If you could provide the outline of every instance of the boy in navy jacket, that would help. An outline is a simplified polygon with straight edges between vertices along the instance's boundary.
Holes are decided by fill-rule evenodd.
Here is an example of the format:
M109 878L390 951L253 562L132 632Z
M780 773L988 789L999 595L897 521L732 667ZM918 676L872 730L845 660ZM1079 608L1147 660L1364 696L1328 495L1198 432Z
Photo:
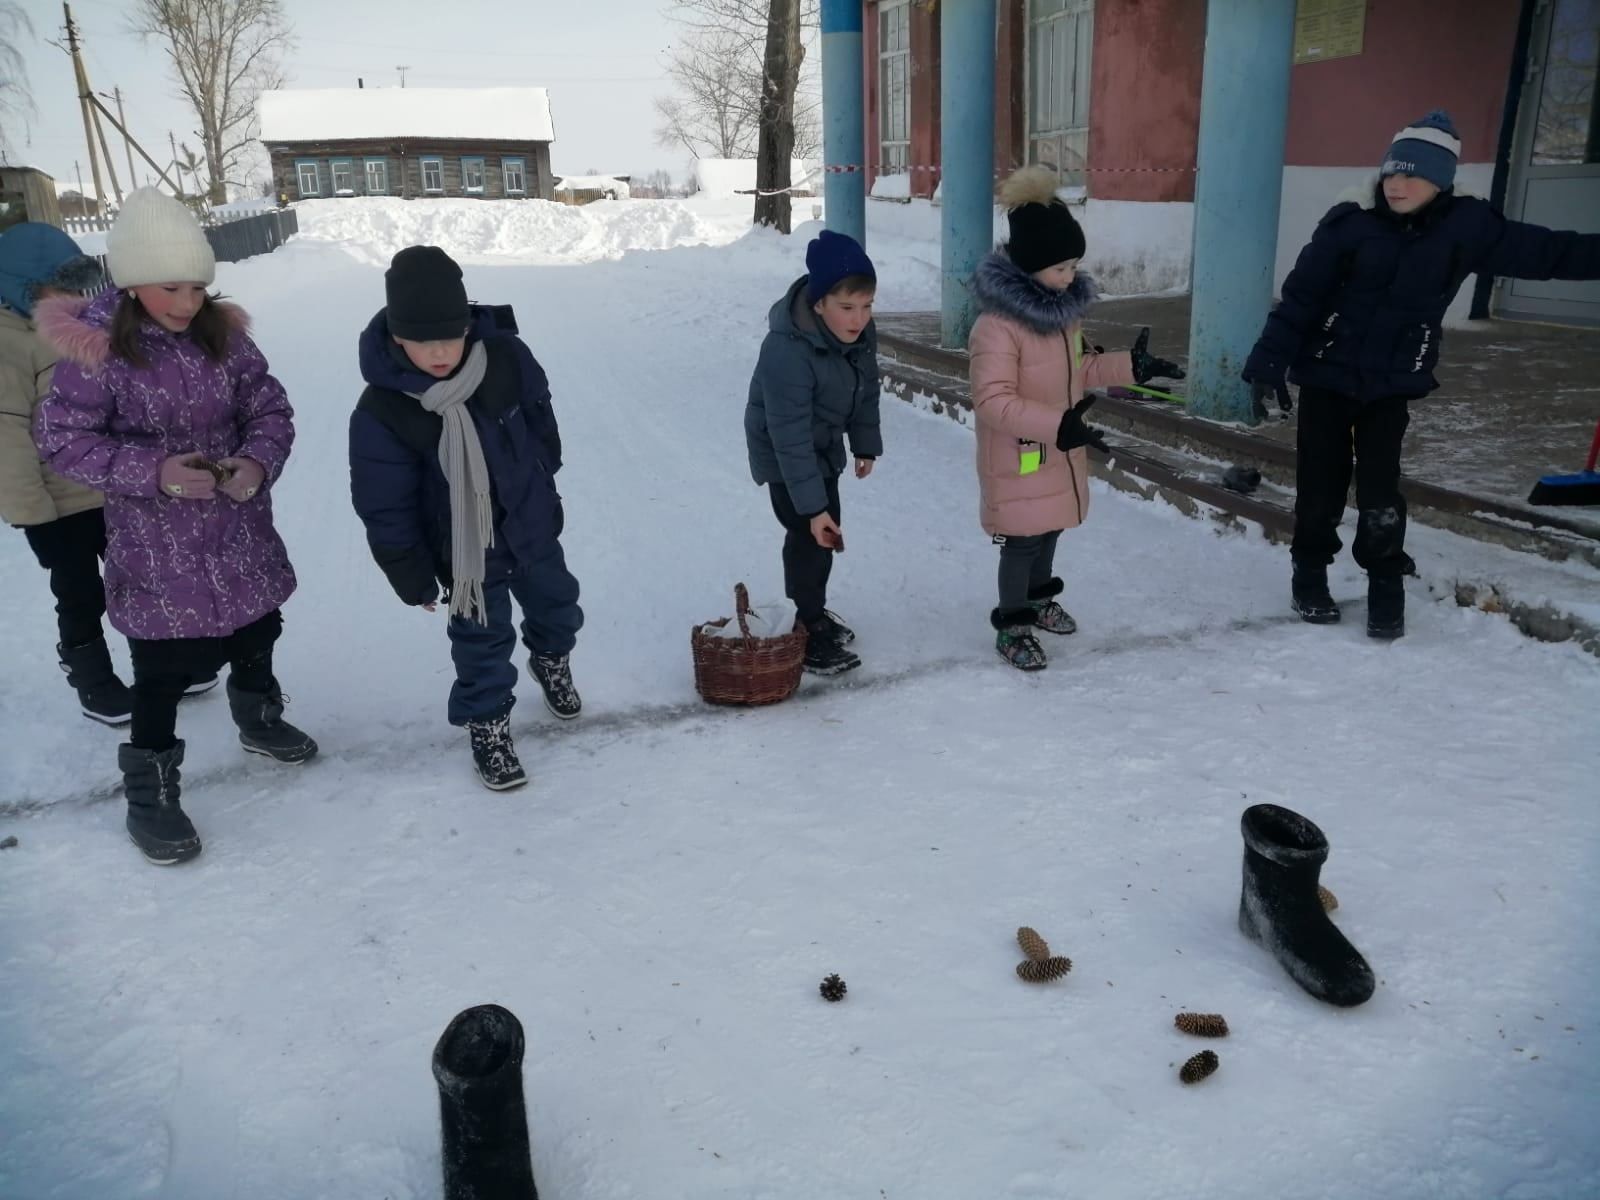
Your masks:
M571 679L569 656L582 623L578 582L567 568L559 540L564 514L553 478L561 465L561 445L545 373L520 338L510 308L469 305L460 268L438 247L413 246L397 253L386 276L386 304L360 337L360 366L367 386L350 421L351 493L375 559L402 602L432 611L443 595L450 607L449 634L457 677L449 698L448 720L469 730L475 769L484 786L501 791L527 782L508 728L516 677L511 599L522 609L521 638L530 652L528 666L553 714L566 720L580 715L581 701Z
M1300 385L1292 596L1294 609L1309 623L1336 623L1341 615L1327 588L1327 567L1342 546L1337 532L1354 468L1358 513L1353 557L1369 575L1368 634L1394 639L1404 634L1405 504L1399 490L1401 442L1409 420L1408 402L1434 390L1443 315L1467 276L1476 273L1524 279L1600 279L1600 234L1583 235L1509 221L1485 201L1452 190L1461 143L1448 114L1436 110L1398 133L1381 168L1380 181L1354 201L1337 203L1323 218L1282 287L1282 294L1243 370L1259 404L1274 396L1285 413L1290 406L1286 382Z

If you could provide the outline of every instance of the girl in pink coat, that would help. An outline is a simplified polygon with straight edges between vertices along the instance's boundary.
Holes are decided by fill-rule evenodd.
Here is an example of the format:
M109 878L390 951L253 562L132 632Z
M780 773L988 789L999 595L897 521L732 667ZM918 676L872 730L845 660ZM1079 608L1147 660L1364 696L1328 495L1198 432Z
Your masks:
M998 606L990 613L999 655L1016 668L1029 671L1044 669L1048 661L1033 631L1070 635L1077 625L1056 598L1065 586L1053 571L1059 533L1083 522L1089 504L1087 444L1105 449L1101 434L1082 420L1094 397L1085 398L1086 390L1184 376L1181 368L1146 352L1147 328L1129 351L1102 354L1088 347L1081 332L1082 317L1098 295L1092 279L1077 268L1087 246L1082 229L1056 194L1057 178L1051 168L1036 166L1017 171L1002 185L1001 198L1008 210L1010 240L981 264L973 282L981 313L969 337L970 379L975 412L982 526L1000 548Z

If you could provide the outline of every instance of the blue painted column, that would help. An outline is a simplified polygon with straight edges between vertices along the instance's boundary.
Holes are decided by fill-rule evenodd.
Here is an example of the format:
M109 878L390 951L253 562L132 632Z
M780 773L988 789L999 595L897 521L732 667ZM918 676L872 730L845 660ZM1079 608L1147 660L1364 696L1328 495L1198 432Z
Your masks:
M942 294L941 299L941 345L963 349L977 313L969 282L983 257L993 248L996 0L943 0L940 6L941 63Z
M827 229L850 235L865 247L865 198L863 21L861 0L822 0L820 16L823 89L824 151L826 168L824 187ZM845 171L831 169L840 166L851 168Z
M1204 55L1194 219L1192 298L1187 395L1189 413L1216 420L1252 422L1249 388L1238 376L1271 308L1290 87L1295 5L1284 0L1209 0Z

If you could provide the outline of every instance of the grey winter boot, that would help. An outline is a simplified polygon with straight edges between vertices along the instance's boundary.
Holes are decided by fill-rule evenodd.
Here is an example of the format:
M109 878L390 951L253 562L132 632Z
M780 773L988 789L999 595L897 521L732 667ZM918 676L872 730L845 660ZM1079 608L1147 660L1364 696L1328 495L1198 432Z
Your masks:
M1260 803L1245 810L1240 823L1245 844L1239 926L1244 935L1266 947L1300 986L1317 998L1344 1008L1361 1004L1371 997L1376 983L1369 964L1327 917L1318 894L1319 873L1330 851L1325 835L1312 821L1284 807Z
M1030 672L1044 669L1049 663L1033 631L1036 613L1030 605L1014 610L991 610L991 623L996 632L996 651L1004 660L1017 669Z
M151 863L169 865L193 858L201 852L201 842L194 826L180 806L180 767L183 761L185 745L180 739L171 749L159 752L122 744L118 750L118 763L124 777L124 790L128 805L126 825L130 838Z
M132 692L115 673L106 640L102 637L77 646L56 645L61 668L66 673L68 683L78 694L82 713L85 717L113 727L125 726L132 720Z
M300 764L315 756L318 751L317 743L306 733L282 719L285 698L275 682L267 692L247 692L237 687L231 679L226 686L231 712L239 731L240 742L246 751L262 755L286 764Z

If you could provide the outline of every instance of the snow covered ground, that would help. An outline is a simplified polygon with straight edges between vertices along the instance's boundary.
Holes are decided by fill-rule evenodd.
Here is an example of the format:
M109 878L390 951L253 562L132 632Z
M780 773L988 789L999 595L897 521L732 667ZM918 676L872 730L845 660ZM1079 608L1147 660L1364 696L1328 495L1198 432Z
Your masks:
M168 871L147 866L122 836L112 733L78 719L53 662L49 595L19 536L0 539L11 612L0 637L0 838L0 1023L0 1196L31 1200L438 1196L437 1112L428 1056L461 1007L500 1002L524 1021L535 1172L547 1200L970 1200L993 1197L1573 1197L1600 1193L1592 1114L1600 999L1599 669L1578 649L1526 641L1504 619L1412 594L1409 637L1383 646L1362 635L1361 580L1347 561L1335 576L1352 621L1313 629L1287 614L1284 552L1097 487L1090 523L1064 538L1060 565L1082 633L1050 642L1051 670L1024 678L997 661L988 626L995 552L978 529L969 431L886 400L886 457L869 481L844 481L849 551L838 561L831 603L858 629L865 668L763 712L708 710L691 689L689 626L729 611L738 579L759 596L781 592L775 522L746 471L739 412L768 305L799 270L805 235L741 234L746 207L702 201L563 206L339 204L302 212L303 235L277 253L220 271L298 407L299 441L276 503L301 579L278 660L294 718L322 741L323 757L297 770L245 759L216 694L185 707L186 801L206 841L200 860ZM416 239L460 255L475 298L511 303L551 378L566 443L567 546L589 618L573 662L587 714L558 728L525 681L514 724L533 785L493 796L472 780L463 736L443 722L450 667L441 620L394 601L347 506L344 424L358 393L355 335L379 304L387 255ZM1328 832L1338 920L1383 981L1371 1003L1347 1012L1318 1005L1236 929L1241 809L1261 800L1297 808ZM883 309L933 305L937 247L877 229ZM1218 1075L1185 1089L1175 1066L1204 1046L1171 1028L1179 1009L1226 1014ZM1015 978L1017 925L1035 925L1076 967L1062 983L1031 988ZM816 994L830 971L850 985L840 1005Z

